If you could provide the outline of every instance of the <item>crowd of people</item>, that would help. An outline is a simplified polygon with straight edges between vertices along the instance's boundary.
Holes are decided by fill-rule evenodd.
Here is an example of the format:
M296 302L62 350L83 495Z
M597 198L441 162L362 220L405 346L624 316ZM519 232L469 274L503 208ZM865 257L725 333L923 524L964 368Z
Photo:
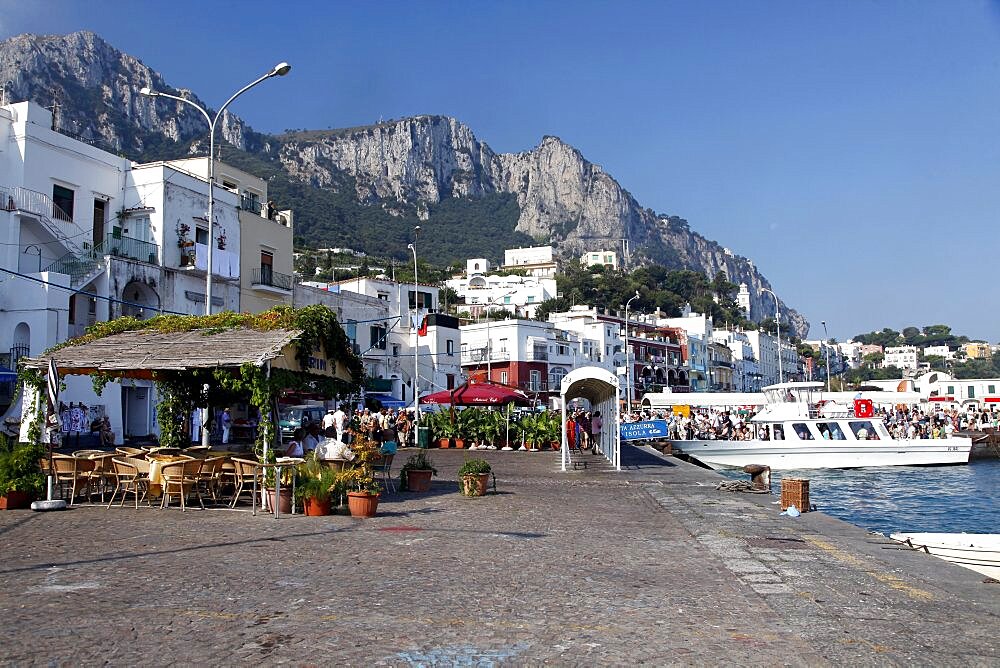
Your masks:
M731 410L719 408L693 409L689 415L660 411L644 411L622 414L623 423L647 420L664 420L667 424L669 438L673 440L767 440L772 437L766 425L751 422L759 410L751 409ZM966 409L939 407L929 410L899 405L893 408L877 408L874 417L882 420L893 439L926 439L949 438L956 434L994 429L1000 430L1000 410L988 409ZM819 426L820 437L826 439L843 440L836 422L829 422L830 427ZM876 438L876 434L865 431L858 438Z
M378 444L383 454L394 454L399 446L410 443L414 421L412 411L383 408L374 412L368 408L352 412L350 408L339 407L329 409L320 421L307 422L294 430L292 439L285 444L285 456L300 457L315 450L321 459L354 459L349 445L360 435L366 436Z

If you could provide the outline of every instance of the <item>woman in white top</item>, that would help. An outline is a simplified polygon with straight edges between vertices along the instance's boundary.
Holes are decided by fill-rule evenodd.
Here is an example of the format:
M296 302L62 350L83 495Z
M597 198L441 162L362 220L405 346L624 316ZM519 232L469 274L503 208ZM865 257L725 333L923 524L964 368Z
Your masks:
M300 458L304 456L304 453L302 444L303 430L300 428L296 428L293 434L293 439L288 442L285 454L286 457L296 457Z

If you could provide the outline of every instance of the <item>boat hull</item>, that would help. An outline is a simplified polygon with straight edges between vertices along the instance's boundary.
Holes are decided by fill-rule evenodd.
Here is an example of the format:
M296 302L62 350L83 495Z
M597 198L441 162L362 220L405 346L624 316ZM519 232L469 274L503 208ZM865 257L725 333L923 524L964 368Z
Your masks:
M890 537L911 547L985 575L994 579L1000 580L1000 534L923 533L893 533Z
M726 468L739 468L751 464L764 465L776 470L789 469L853 468L895 466L924 466L968 463L972 444L968 438L941 439L841 441L822 440L800 441L779 441L679 440L671 441L674 449L694 458L713 469Z

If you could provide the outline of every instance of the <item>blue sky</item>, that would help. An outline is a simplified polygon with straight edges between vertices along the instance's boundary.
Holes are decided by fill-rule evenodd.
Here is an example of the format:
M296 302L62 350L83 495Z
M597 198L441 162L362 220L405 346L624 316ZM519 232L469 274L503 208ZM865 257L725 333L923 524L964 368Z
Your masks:
M1000 5L982 0L908 1L560 2L148 2L0 0L0 38L24 32L52 34L88 28L158 71L174 86L190 88L213 106L282 59L294 65L290 76L266 84L234 103L233 110L259 130L342 127L424 113L455 115L496 151L529 150L545 133L559 136L606 169L647 208L687 218L693 229L754 260L783 299L813 322L812 336L822 336L821 319L840 340L874 328L944 323L974 338L1000 341L1000 311L996 295L1000 199Z

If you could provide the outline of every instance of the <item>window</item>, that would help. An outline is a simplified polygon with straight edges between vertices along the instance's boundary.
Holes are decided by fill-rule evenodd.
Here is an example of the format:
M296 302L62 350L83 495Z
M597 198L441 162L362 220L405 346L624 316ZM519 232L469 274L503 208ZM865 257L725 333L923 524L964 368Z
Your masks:
M501 371L500 374L500 383L504 384L508 384L508 372L506 371Z
M561 386L562 379L567 373L565 369L560 367L553 367L549 373L549 383L551 387L557 387Z
M377 292L377 299L385 301L389 301L389 293L387 292Z
M386 340L387 336L387 331L385 327L379 326L370 326L370 343L371 347L376 349L385 350L387 346Z
M799 440L814 440L813 436L810 432L807 425L804 423L793 423L793 430Z
M851 430L858 440L866 440L870 439L875 440L879 438L875 431L874 427L870 421L853 421L848 423Z
M400 353L400 348L399 344L392 344L392 356L395 357L399 357Z
M446 342L446 356L454 356L454 340L448 339Z
M195 240L197 244L208 245L208 233L207 228L203 228L199 226L196 226Z
M533 295L529 295L527 298L527 303L529 303L530 304L535 302L535 296Z
M446 389L451 390L455 388L455 374L446 374Z
M52 213L53 217L60 220L73 221L74 190L58 185L53 185L53 192L52 197L53 209Z
M846 440L846 437L843 432L838 423L834 422L829 422L827 423L819 423L818 428L822 437L825 439L834 440Z
M504 304L511 304L511 296L505 296L504 299Z
M947 386L947 395L952 396L954 395L955 391L955 387L953 386Z
M530 390L535 392L540 391L541 387L541 372L538 370L530 370L529 375L529 382Z
M995 385L990 384L992 385L988 385L987 390L989 394L994 394L996 390L995 389Z
M971 385L970 384L967 388L967 397L970 398L975 398L976 394L975 393L975 386Z
M507 345L508 339L505 337L499 339L499 351L502 353L506 353L507 349Z
M74 294L69 296L68 315L68 324L76 324L76 294Z
M416 292L416 305L414 298L414 292L412 289L408 291L408 301L410 309L430 309L432 306L431 292L420 291Z

